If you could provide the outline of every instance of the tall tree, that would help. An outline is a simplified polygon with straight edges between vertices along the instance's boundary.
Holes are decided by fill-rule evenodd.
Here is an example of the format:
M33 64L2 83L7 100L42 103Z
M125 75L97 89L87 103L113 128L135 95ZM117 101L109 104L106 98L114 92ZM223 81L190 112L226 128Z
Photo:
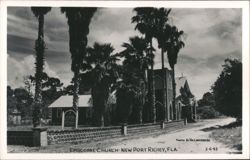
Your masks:
M103 126L104 126L104 114L108 104L108 98L110 94L110 90L111 86L115 82L118 77L116 70L116 63L114 63L118 60L116 56L117 55L111 55L114 50L114 48L110 45L112 44L104 44L94 43L93 47L90 47L86 50L88 50L88 62L93 66L91 70L89 71L91 72L92 90L91 92L93 101L95 118L97 118L96 120L98 125Z
M14 95L16 99L17 102L16 109L21 112L22 117L25 118L29 118L32 113L30 112L31 110L30 106L31 108L32 100L33 100L28 91L23 88L16 88L14 91Z
M75 129L76 128L78 128L78 115L79 95L78 97L79 89L79 78L80 70L84 65L84 60L86 55L87 37L88 33L89 35L89 26L92 18L97 9L98 8L86 7L62 7L60 12L65 13L65 14L68 20L69 32L69 44L72 62L71 67L72 72L74 73L73 82L73 107L75 111L76 115Z
M61 83L60 79L54 77L50 77L46 74L48 73L43 73L42 76L42 103L44 107L43 108L41 111L42 111L42 118L48 119L50 117L50 113L51 113L49 108L48 107L49 105L62 95L63 95L63 93L62 89L63 83ZM34 84L35 80L35 77L31 75L30 77L29 75L29 79L26 80L26 89L27 91L31 90L28 88L32 86L28 86ZM29 84L30 83L32 84Z
M154 57L153 49L152 40L155 34L156 28L155 12L156 8L150 7L144 7L142 8L138 7L140 8L135 8L134 10L136 13L136 15L132 17L132 23L136 23L135 30L137 30L141 33L145 35L145 38L150 47L150 48L148 51L147 56L151 59L152 59L150 66L151 66L151 69L149 73L149 90L150 92L149 97L150 103L152 110L152 116L151 118L154 123L156 122L156 117L155 98L155 91L154 72L154 65L153 61Z
M180 32L176 26L172 26L170 32L170 38L164 46L165 48L166 46L168 61L170 66L172 70L172 76L173 94L173 105L172 103L174 110L174 118L176 118L176 106L175 104L176 92L175 73L175 65L177 64L177 60L180 49L182 49L185 45L183 41L182 42L182 37L184 33L182 30Z
M210 106L214 107L215 103L214 96L212 93L208 92L206 92L205 94L204 92L202 99L201 98L198 102L198 106L201 107L206 106Z
M236 59L226 59L224 65L223 64L223 69L219 76L211 88L215 99L215 109L224 114L225 115L235 117L239 120L243 119L242 118L242 62Z
M136 100L138 105L139 111L139 115L138 120L139 118L139 123L142 123L142 116L143 106L145 105L147 92L147 87L146 89L147 83L146 76L145 72L150 64L152 63L152 59L146 56L146 54L149 49L149 48L145 39L136 36L129 39L129 43L123 43L122 47L126 48L119 54L124 58L123 65L123 70L124 72L122 74L124 85L128 87L129 88L133 88L134 94L132 95L136 95Z
M162 65L163 81L163 102L164 116L164 120L166 119L168 122L169 118L169 109L167 105L167 93L166 82L166 78L164 62L164 55L166 51L165 45L168 40L169 40L171 27L170 26L167 22L168 22L168 17L171 10L172 9L158 8L160 9L156 10L156 20L157 26L156 24L157 29L156 31L156 35L155 35L158 42L158 48L162 49L161 50L161 61Z
M48 13L51 9L51 7L31 7L31 9L34 15L37 17L38 21L38 38L35 43L36 57L36 68L35 77L36 81L35 90L34 107L33 116L33 126L36 127L41 125L41 118L42 100L41 77L43 72L44 58L45 43L44 40L44 15Z

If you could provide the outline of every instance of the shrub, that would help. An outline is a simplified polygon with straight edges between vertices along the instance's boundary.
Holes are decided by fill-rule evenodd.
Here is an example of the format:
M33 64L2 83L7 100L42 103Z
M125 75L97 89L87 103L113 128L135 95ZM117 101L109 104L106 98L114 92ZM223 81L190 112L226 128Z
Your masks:
M197 113L200 117L201 119L205 119L216 118L222 115L211 106L203 106L201 107L197 107Z

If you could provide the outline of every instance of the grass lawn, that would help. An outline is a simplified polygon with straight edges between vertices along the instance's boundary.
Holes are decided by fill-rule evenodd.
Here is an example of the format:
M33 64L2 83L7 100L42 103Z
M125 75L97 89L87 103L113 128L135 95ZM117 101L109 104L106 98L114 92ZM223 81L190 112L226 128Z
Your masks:
M242 126L240 125L229 125L227 126L223 126L213 130L211 134L210 135L211 138L215 139L215 140L220 142L231 148L238 150L240 152L242 152Z

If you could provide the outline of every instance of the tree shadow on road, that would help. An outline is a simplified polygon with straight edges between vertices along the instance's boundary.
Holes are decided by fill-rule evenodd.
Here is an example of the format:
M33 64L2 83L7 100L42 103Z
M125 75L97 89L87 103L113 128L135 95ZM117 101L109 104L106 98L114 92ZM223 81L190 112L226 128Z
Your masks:
M217 125L210 127L201 129L201 131L203 131L207 132L212 131L216 129L229 129L234 128L240 126L242 126L242 121L237 121L230 123L226 125L220 126L222 125Z

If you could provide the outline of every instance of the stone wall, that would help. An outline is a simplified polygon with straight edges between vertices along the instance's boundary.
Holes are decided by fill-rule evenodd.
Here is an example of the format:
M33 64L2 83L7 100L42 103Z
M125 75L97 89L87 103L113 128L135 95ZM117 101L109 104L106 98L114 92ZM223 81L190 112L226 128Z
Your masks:
M16 145L37 146L45 146L48 144L73 143L77 143L89 141L94 140L100 140L105 138L122 137L120 136L131 135L153 132L163 130L172 131L183 127L184 123L184 120L177 121L167 122L156 123L152 123L132 125L127 125L108 127L92 127L80 129L56 130L48 130L45 128L33 128L32 130L22 131L7 131L7 145Z
M152 123L148 123L146 124L130 125L128 125L128 134L144 133L148 132L152 132L158 130L162 129L161 128L160 123L154 123L156 124Z
M120 137L124 135L131 135L135 134L152 132L156 131L160 131L162 129L169 130L175 130L179 128L183 128L184 123L183 119L178 121L166 122L164 123L164 127L162 128L162 123L150 123L144 124L130 125L126 126L126 125L121 126L97 128L97 127L81 129L69 130L49 130L47 134L48 136L48 144L70 143L78 143L83 142L89 140L96 140L105 138ZM123 128L125 127L126 129Z
M82 142L88 140L95 139L99 139L107 137L117 137L122 135L121 132L121 127L119 126L115 127L91 128L79 129L71 130L49 130L48 133L48 144L68 143L73 143L71 142L77 143Z
M177 120L179 121L164 122L164 124L160 123L150 123L146 124L130 125L128 127L128 134L144 133L158 131L162 129L172 131L170 130L175 130L183 127L184 125L184 120Z

